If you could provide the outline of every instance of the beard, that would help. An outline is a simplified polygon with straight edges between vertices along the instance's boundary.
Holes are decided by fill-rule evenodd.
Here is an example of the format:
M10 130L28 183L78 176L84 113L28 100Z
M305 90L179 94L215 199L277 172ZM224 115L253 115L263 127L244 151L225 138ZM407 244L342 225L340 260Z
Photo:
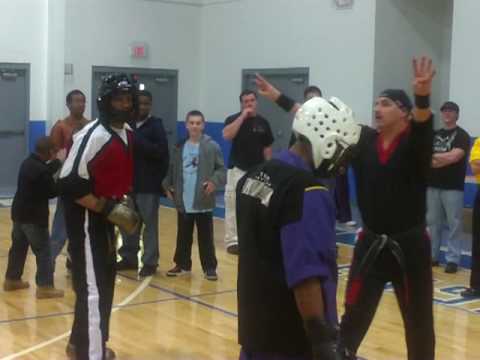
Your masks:
M110 115L110 122L115 124L119 124L123 125L124 123L129 122L132 118L132 112L130 111L125 111L113 110Z

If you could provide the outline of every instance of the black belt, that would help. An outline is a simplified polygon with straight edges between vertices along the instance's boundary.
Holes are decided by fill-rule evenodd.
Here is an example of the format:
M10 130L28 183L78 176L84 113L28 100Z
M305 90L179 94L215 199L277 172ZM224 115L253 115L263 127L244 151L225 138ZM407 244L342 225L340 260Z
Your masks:
M422 224L404 232L391 235L383 234L377 234L367 228L363 228L364 237L373 238L373 242L354 273L359 274L368 274L372 265L374 264L383 249L388 249L392 254L398 263L402 271L405 290L407 290L408 278L406 272L407 268L405 259L405 255L398 242L399 240L408 238L412 235L420 233L421 235L425 230L425 225ZM406 301L408 304L408 291L405 291L406 297Z

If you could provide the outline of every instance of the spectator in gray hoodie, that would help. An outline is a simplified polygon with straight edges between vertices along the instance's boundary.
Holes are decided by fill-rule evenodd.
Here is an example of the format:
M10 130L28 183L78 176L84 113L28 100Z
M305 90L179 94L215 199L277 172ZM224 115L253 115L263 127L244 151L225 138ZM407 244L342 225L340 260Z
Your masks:
M217 280L217 263L213 238L213 210L215 206L215 190L225 185L226 179L226 171L220 147L213 139L203 133L205 126L205 118L200 111L195 110L189 112L186 117L186 126L188 134L188 138L178 144L173 154L168 175L163 183L167 196L174 201L177 211L177 241L174 261L176 265L167 272L167 276L178 276L190 274L192 264L191 257L194 223L197 227L197 234L201 263L206 279L213 281Z

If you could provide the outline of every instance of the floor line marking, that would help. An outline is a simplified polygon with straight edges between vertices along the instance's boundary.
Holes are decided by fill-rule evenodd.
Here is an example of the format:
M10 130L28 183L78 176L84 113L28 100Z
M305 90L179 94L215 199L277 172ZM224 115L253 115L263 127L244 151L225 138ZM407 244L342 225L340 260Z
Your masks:
M158 290L168 293L168 294L177 296L180 298L197 304L220 312L226 315L228 315L232 317L239 317L236 313L223 309L196 299L194 297L181 294L173 290L159 286L154 284L150 284L149 286ZM121 275L124 277L133 280L132 278L126 275Z
M0 359L1 360L9 360L16 359L20 357L43 348L56 342L62 340L66 338L70 335L71 331L66 332L53 338L35 345L16 353L7 356ZM112 310L112 313L117 311L129 303L137 296L148 287L153 277L146 277L142 282L133 292L117 305L117 307Z

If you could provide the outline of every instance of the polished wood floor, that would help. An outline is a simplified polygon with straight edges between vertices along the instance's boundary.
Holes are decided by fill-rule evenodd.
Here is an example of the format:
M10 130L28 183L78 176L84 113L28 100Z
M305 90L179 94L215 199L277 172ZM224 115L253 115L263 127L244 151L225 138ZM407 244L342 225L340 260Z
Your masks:
M116 309L112 316L110 345L117 353L119 359L206 360L237 359L239 350L236 339L237 318L236 299L236 257L226 254L223 244L223 221L217 219L215 223L215 240L217 248L219 281L213 282L204 279L199 265L197 248L193 254L193 272L190 277L176 278L167 278L164 273L172 265L176 228L175 212L171 209L162 207L160 213L160 238L161 252L160 273L154 277L143 281L137 280L135 272L122 272L117 279L115 299ZM30 289L7 293L0 289L0 359L65 359L64 352L71 324L74 299L70 281L65 272L63 256L59 258L55 279L57 287L66 289L66 298L58 300L36 300L34 296L35 259L29 254L24 276L31 284ZM458 294L468 282L469 271L463 270L454 275L446 275L441 268L435 268L435 324L437 339L437 359L448 360L480 359L480 301L463 302ZM392 292L387 290L372 326L358 354L371 360L406 359L403 329L398 307ZM8 207L0 210L0 271L3 275L6 267L11 225ZM351 255L351 247L341 244L339 261L341 265L338 303L339 313L343 312L342 303L348 266Z

